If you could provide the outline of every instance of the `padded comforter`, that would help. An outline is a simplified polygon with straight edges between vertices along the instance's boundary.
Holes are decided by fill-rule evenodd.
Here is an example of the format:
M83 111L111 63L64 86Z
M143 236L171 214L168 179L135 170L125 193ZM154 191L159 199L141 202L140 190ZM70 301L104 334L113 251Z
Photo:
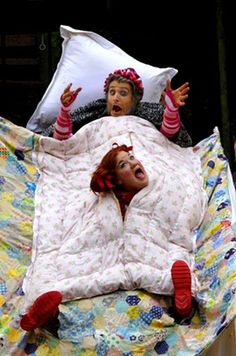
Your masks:
M109 293L119 289L131 290L136 289L143 289L156 294L169 295L173 294L170 269L175 260L184 259L193 267L196 235L196 230L203 218L206 209L206 194L203 188L203 181L199 156L190 148L182 148L169 141L150 123L143 119L133 116L105 117L92 122L83 127L70 139L62 142L49 138L41 137L35 152L37 165L40 173L35 199L34 240L32 262L24 282L25 302L30 306L37 297L44 292L57 289L62 292L64 301L90 297ZM112 146L114 142L133 146L134 154L141 159L149 175L149 185L140 191L132 200L123 223L121 213L117 203L112 195L98 198L89 188L91 174L104 155ZM196 293L196 281L193 274L193 292Z

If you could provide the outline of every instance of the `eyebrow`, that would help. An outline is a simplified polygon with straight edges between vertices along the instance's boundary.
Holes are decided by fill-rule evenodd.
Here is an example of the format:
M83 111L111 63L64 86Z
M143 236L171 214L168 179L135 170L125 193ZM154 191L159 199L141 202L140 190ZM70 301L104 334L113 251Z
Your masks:
M119 87L120 90L125 90L129 91L129 88L127 87ZM109 88L109 89L113 89L117 87L116 85L113 86L112 84Z
M117 162L117 166L119 166L121 163L125 162L126 159L124 158L122 159ZM127 158L129 158L131 156L135 157L134 156L134 154L129 152L126 152L128 157Z

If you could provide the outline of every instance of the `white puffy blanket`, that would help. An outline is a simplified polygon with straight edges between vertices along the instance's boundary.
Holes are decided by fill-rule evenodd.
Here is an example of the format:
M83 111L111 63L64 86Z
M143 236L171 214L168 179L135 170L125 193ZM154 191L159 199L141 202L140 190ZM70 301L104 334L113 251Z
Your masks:
M86 125L68 140L62 142L46 137L41 137L35 153L40 176L36 191L35 204L34 236L32 262L28 269L23 286L26 298L26 305L31 305L37 296L46 291L57 290L62 292L65 300L84 298L107 293L121 288L129 290L142 288L154 293L170 295L174 292L170 276L170 268L174 260L182 258L192 265L194 256L195 230L202 220L206 206L206 195L202 187L201 167L198 155L193 152L192 148L182 148L170 142L150 123L138 117L132 116L125 116L120 118L109 117L101 118ZM90 191L89 186L91 174L103 156L115 143L133 145L135 156L142 161L148 173L150 183L133 198L123 223L117 200L111 195L99 198ZM194 279L193 294L197 283Z

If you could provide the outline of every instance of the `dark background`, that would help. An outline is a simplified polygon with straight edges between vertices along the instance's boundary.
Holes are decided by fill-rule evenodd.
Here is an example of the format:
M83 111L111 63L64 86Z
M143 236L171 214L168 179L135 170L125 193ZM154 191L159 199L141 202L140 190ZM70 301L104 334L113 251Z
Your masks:
M190 95L185 108L181 110L181 117L195 143L210 135L215 126L219 126L225 151L233 166L231 121L235 120L234 90L235 68L235 59L233 34L235 33L233 21L233 1L229 2L220 0L212 1L151 1L107 0L65 1L61 3L47 0L22 0L5 2L6 10L2 11L0 53L0 101L0 115L9 119L19 125L25 126L50 82L61 54L61 41L59 30L61 24L70 26L77 29L95 31L120 47L129 54L142 62L159 67L175 67L179 71L172 81L172 87L175 88L187 80L190 84ZM42 34L47 48L43 53L38 49L42 39ZM31 43L31 48L24 45L25 37L29 36ZM8 39L15 36L14 45L9 45ZM22 43L15 44L17 38L23 38Z

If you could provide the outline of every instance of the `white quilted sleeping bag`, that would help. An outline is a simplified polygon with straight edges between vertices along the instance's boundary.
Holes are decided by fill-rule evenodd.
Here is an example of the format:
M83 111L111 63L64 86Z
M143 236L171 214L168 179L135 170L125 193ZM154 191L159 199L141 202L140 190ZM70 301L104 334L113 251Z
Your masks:
M173 260L184 259L192 266L194 257L195 231L202 220L206 207L206 195L202 187L201 167L198 155L194 153L192 148L182 148L169 141L150 123L143 119L134 116L106 117L92 122L83 127L72 137L64 142L42 136L35 152L37 165L40 173L35 199L34 239L33 244L32 262L25 277L23 287L25 294L26 307L31 305L35 298L44 292L57 289L62 292L65 300L77 299L107 293L121 288L129 290L142 288L154 293L169 295L173 293L170 271ZM149 185L139 192L131 202L123 223L118 203L112 194L99 198L89 190L91 174L104 155L112 146L114 142L133 146L135 156L142 161L149 175ZM197 282L193 276L193 294L196 290Z

